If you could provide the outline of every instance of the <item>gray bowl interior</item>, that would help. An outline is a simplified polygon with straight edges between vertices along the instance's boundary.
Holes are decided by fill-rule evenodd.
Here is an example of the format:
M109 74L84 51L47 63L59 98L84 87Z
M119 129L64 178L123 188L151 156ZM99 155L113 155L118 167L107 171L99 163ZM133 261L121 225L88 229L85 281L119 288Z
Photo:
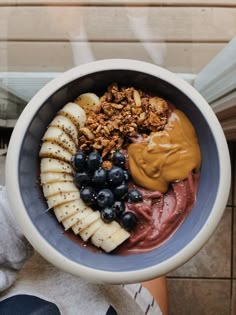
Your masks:
M199 110L185 94L165 81L146 74L132 71L118 70L106 71L96 73L83 77L71 82L54 93L41 107L34 117L25 135L22 146L19 163L19 185L25 208L32 222L40 233L52 246L69 259L80 264L96 269L112 271L128 271L142 269L164 261L177 253L193 240L203 226L210 213L216 197L219 181L219 159L216 144L212 133L207 122ZM189 118L194 126L197 133L202 154L202 163L199 189L196 203L190 214L180 227L169 240L156 250L146 253L131 255L124 257L112 254L98 253L89 250L84 247L80 246L72 239L64 235L62 226L57 222L55 217L50 211L46 211L47 207L38 181L39 171L39 160L38 156L41 140L47 126L53 118L58 110L64 106L68 101L73 101L79 94L87 92L94 92L101 96L109 83L116 82L120 84L131 85L156 94L170 100L176 107L183 111Z

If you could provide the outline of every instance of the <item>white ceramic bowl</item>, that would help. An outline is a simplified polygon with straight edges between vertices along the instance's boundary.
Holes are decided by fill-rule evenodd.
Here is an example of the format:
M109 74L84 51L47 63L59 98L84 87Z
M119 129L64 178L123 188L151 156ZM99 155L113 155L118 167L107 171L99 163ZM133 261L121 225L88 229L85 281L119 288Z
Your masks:
M230 187L230 162L227 144L221 127L211 108L203 98L194 88L171 72L154 65L134 60L111 59L94 62L77 67L68 71L46 85L35 95L26 107L20 117L13 132L8 151L6 167L6 182L10 203L18 222L27 238L40 254L53 264L62 269L74 275L82 276L92 281L110 283L132 283L147 280L167 273L181 265L197 253L213 233L219 222L225 209ZM38 183L39 167L39 160L38 156L41 140L48 124L63 105L77 97L80 93L91 92L100 93L105 90L108 84L115 81L127 85L146 89L171 101L188 116L194 126L198 136L202 157L201 175L196 204L187 218L174 235L161 247L150 252L126 256L93 253L85 248L80 246L64 236L62 232L62 227L50 212L44 213L47 207Z

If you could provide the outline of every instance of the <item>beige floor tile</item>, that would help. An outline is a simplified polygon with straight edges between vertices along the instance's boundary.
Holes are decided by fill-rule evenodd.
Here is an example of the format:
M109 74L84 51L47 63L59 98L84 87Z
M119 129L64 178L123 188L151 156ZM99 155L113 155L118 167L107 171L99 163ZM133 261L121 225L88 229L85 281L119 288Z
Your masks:
M233 195L232 200L233 198L233 204L235 208L236 206L236 141L234 144L234 154L232 164L233 170L232 174L233 172L233 179L232 177L233 182L232 185Z
M232 216L232 212L231 208L226 208L226 209L217 229L205 246L201 249L199 253L195 255L192 259L182 266L169 274L168 276L173 277L200 277L215 278L213 277L222 278L226 278L230 277L231 273L231 232Z
M169 301L169 306L170 310L169 315L230 315L230 306L231 302L230 293L230 280L208 280L196 279L192 280L186 279L168 279Z
M232 300L231 311L231 315L235 315L236 313L236 280L233 281L233 285Z
M234 222L233 237L233 245L234 243L233 250L233 278L236 279L236 210L234 207Z

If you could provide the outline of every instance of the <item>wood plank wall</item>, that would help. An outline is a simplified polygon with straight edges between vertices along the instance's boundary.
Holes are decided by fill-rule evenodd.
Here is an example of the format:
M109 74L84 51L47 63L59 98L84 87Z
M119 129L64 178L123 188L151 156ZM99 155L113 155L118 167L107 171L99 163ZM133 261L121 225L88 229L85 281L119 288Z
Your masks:
M145 6L149 5L178 6L187 6L185 5L194 6L235 6L235 0L228 0L224 1L220 0L145 0L111 0L107 1L105 0L86 0L82 1L80 0L49 0L1 0L1 5L59 5L109 5L140 5Z
M132 58L155 63L175 72L198 73L228 42L235 35L236 27L236 0L230 0L173 0L128 0L115 0L111 1L99 0L69 0L2 0L0 4L0 71L64 71L74 66L94 59L113 58Z
M112 0L0 0L0 72L61 72L79 64L97 59L112 58L129 58L141 60L160 65L174 72L196 74L215 56L217 55L236 34L236 0ZM236 139L235 126L235 116L224 118L219 115L225 112L221 111L218 115L221 120L226 134L229 140ZM11 105L18 107L23 104L3 97L5 106ZM236 104L232 104L234 109Z

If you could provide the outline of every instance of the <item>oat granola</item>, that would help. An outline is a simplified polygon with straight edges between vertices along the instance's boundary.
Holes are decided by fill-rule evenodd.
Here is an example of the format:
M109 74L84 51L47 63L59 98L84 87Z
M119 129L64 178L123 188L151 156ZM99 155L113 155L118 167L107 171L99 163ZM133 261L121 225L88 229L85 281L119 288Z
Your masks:
M84 127L79 130L79 137L80 149L87 151L94 149L101 152L103 158L115 151L125 147L129 143L131 138L133 139L141 133L144 137L154 131L162 130L167 123L169 110L167 101L159 97L153 97L146 94L142 91L138 90L133 87L121 87L119 88L117 83L112 83L104 94L100 99L100 102L94 111L86 111L87 119Z

